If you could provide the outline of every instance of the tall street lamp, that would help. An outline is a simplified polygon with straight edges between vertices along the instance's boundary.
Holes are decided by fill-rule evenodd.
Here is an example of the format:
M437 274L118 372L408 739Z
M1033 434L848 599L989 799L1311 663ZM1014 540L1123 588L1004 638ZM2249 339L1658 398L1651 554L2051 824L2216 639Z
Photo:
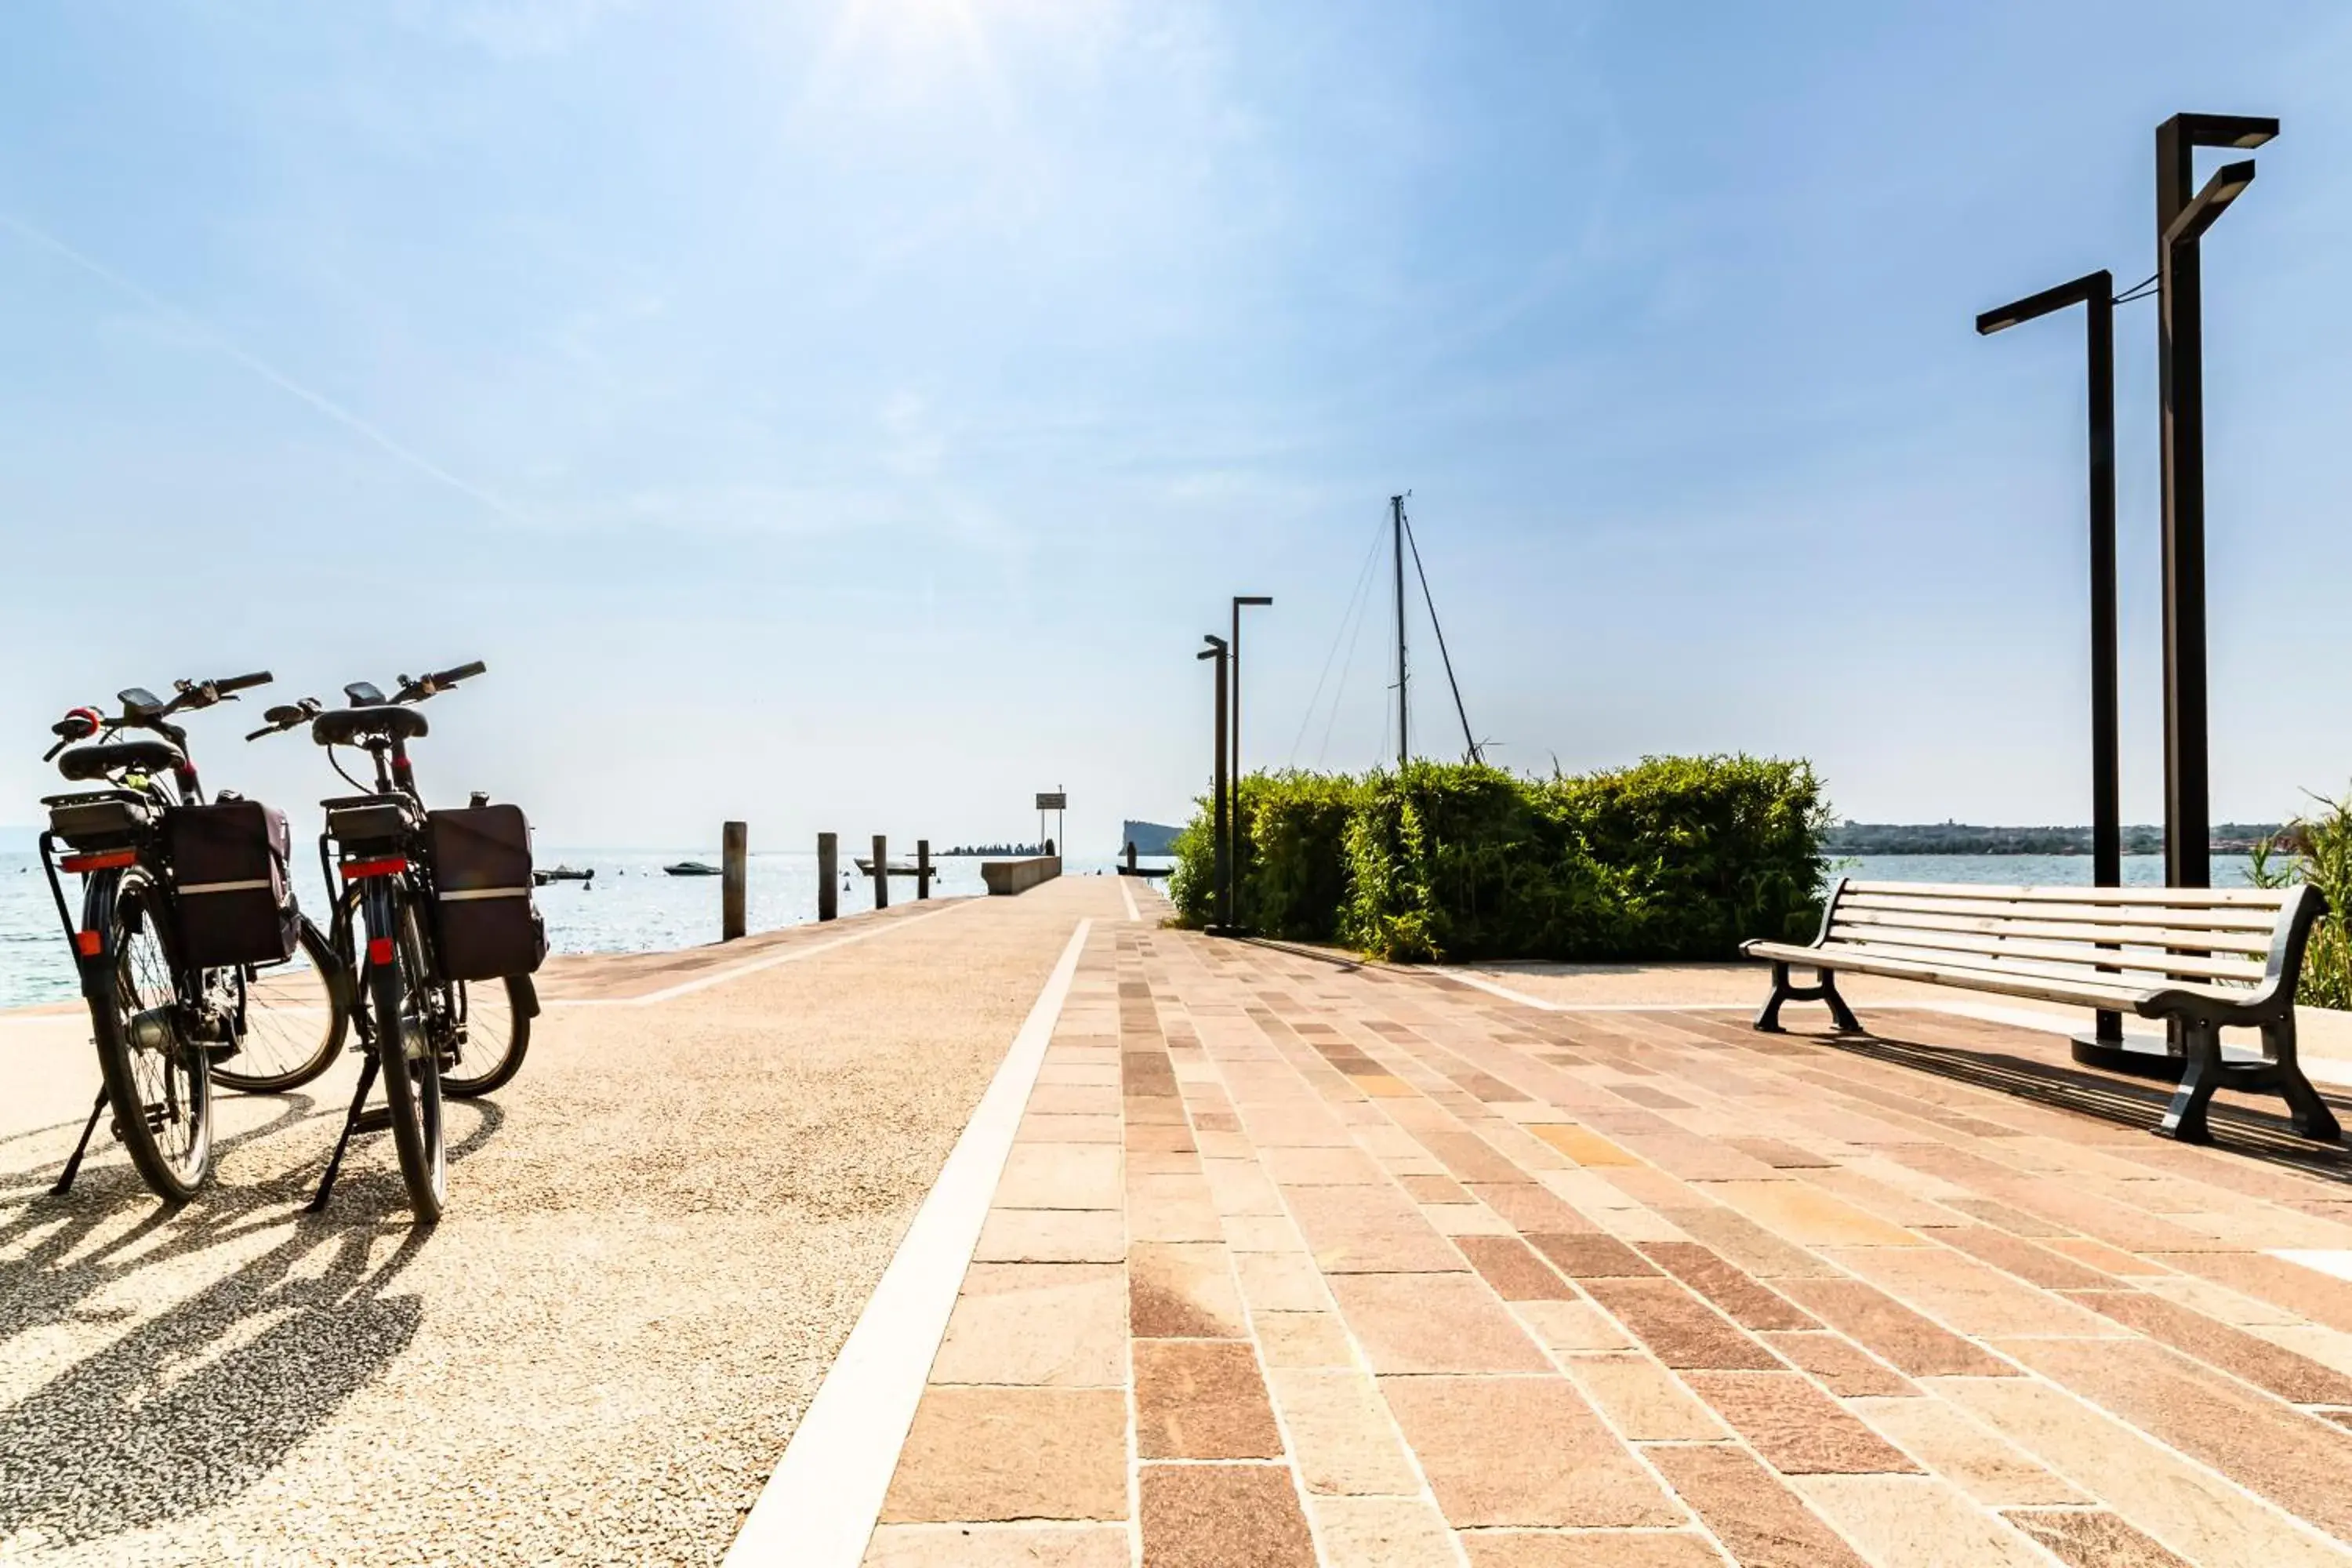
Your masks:
M2210 804L2201 370L2202 366L2200 237L2255 175L2252 159L2225 166L2194 195L2194 151L2200 147L2251 149L2271 141L2280 129L2275 119L2179 113L2156 129L2156 152L2161 413L2162 531L2167 880L2169 887L2210 886Z
M1225 639L1204 634L1203 642L1208 646L1195 655L1198 659L1215 659L1214 723L1215 727L1213 823L1213 898L1218 907L1213 931L1230 927L1228 840L1228 791L1227 750L1230 738L1228 702L1230 647Z
M1226 865L1228 879L1223 884L1223 917L1227 925L1235 923L1237 902L1236 884L1242 872L1243 848L1240 791L1244 774L1241 759L1242 717L1241 689L1242 661L1242 608L1271 606L1273 598L1263 595L1234 595L1231 609L1231 734L1229 751L1233 794L1230 828L1233 835Z
M2119 795L2114 355L2114 279L2103 268L1978 316L1975 330L1985 336L2080 303L2085 308L2088 410L2088 487L2090 534L2091 710L2094 884L2105 888L2121 886L2121 834ZM2121 1014L2099 1009L2091 1038L2075 1043L2076 1058L2113 1066L2098 1055L2125 1049Z

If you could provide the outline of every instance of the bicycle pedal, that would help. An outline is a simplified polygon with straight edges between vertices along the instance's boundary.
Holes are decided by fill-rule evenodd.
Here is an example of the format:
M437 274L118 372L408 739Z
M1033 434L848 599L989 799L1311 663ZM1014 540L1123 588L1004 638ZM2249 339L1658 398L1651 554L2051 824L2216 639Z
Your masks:
M376 1107L362 1110L352 1122L352 1131L362 1132L388 1131L392 1125L389 1107Z

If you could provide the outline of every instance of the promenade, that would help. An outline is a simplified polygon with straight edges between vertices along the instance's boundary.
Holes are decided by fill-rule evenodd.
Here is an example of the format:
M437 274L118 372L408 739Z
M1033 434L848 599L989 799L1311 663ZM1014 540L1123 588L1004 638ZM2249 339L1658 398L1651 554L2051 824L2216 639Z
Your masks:
M2156 1088L2074 1068L2059 1033L1937 1008L1919 988L1854 986L1870 1039L1748 1032L1761 971L1413 972L1160 929L1157 895L1113 879L1070 879L1016 899L917 906L698 952L552 965L530 1062L494 1105L457 1109L450 1215L429 1236L410 1231L387 1149L365 1150L325 1216L293 1212L331 1138L341 1073L306 1100L224 1100L246 1122L205 1195L165 1219L110 1153L64 1203L37 1195L73 1129L0 1122L0 1558L35 1563L730 1563L742 1568L1351 1566L2352 1563L2352 1198L2339 1157L2296 1146L2266 1100L2219 1100L2213 1149L2155 1140ZM91 1071L76 1030L15 1020L0 1028L0 1073L13 1086L37 1047Z

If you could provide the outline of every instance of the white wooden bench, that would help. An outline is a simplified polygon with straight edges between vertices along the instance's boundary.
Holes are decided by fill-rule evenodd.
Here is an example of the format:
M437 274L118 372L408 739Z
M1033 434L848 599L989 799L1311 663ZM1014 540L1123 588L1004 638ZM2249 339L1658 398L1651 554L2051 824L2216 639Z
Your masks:
M2178 1020L2185 1060L2180 1086L2156 1131L2185 1142L2208 1141L2207 1106L2216 1088L2273 1091L2285 1099L2296 1132L2314 1141L2337 1142L2339 1126L2296 1063L2294 1000L2309 931L2326 905L2315 889L2006 887L1839 880L1828 900L1820 933L1811 945L1751 940L1741 952L1773 965L1773 989L1753 1026L1778 1032L1780 1005L1790 999L1824 1001L1841 1031L1863 1028L1836 986L1835 974L1843 971ZM2236 1025L2261 1029L2265 1060L2225 1065L2220 1030ZM1792 984L1792 967L1815 971L1813 986Z

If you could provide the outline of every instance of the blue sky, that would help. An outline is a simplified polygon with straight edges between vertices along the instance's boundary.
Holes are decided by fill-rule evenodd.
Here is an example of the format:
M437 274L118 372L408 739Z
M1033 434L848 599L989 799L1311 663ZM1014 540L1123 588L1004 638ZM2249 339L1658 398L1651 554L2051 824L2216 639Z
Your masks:
M2153 269L2152 127L2179 109L2282 116L2255 185L2207 242L2216 816L2270 817L2352 777L2352 708L2340 676L2352 429L2352 14L2336 5L1118 5L1087 0L826 0L814 5L434 0L369 5L76 2L14 5L0 88L0 819L30 820L53 713L125 684L274 666L285 696L479 656L491 676L432 707L426 786L524 800L551 843L695 843L742 815L759 844L797 846L817 828L946 839L1024 831L1032 790L1066 784L1077 848L1181 807L1205 773L1207 681L1190 654L1236 591L1275 595L1249 633L1250 759L1363 766L1387 733L1378 621L1309 710L1388 494L1406 487L1475 726L1515 766L1589 768L1657 751L1740 749L1814 758L1842 811L1868 819L2084 820L2088 815L2079 325L2065 318L1980 342L1975 311L2104 264L2126 283ZM2160 815L2153 310L2119 315L2126 815ZM212 780L304 806L334 784L306 743L242 747L227 717L198 731ZM1459 749L1423 633L1414 723L1433 751Z

